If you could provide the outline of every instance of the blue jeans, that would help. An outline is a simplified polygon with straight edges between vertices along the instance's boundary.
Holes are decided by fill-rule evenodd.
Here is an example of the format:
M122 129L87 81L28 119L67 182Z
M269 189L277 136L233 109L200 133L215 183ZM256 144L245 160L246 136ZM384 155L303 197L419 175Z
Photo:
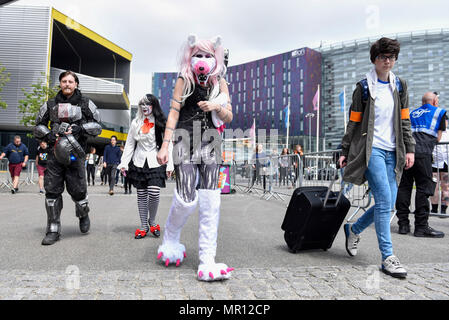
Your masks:
M385 260L388 256L393 255L393 249L391 239L390 225L391 211L394 207L398 188L396 180L396 175L394 170L396 165L396 151L388 151L373 147L372 152L365 175L374 198L375 204L369 209L356 221L352 227L354 233L359 234L374 222L380 251L382 256L382 260Z

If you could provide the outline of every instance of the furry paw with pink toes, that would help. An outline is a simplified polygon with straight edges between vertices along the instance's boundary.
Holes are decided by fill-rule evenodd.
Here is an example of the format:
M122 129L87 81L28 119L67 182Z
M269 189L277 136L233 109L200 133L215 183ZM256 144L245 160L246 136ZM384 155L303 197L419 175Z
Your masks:
M200 264L198 268L198 274L197 272L198 280L205 281L216 281L220 280L229 279L231 276L231 274L234 269L229 267L225 264L221 263L211 263L207 264Z
M182 262L185 257L186 259L186 250L184 245L179 243L175 244L171 243L167 243L162 245L158 248L158 254L157 259L162 261L165 265L167 268L169 264L176 264L177 268Z

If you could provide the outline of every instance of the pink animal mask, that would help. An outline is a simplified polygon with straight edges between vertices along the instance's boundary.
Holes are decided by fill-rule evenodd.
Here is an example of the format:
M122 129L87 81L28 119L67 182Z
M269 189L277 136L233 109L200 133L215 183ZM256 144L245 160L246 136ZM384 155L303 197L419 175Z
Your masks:
M205 86L208 80L210 73L215 69L216 65L216 61L215 57L211 54L203 51L198 51L191 59L191 67L198 83L201 85Z

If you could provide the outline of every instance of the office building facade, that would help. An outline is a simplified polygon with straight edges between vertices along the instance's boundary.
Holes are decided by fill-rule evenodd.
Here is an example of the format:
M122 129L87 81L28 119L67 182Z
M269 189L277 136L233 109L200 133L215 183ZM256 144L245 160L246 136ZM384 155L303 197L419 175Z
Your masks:
M229 84L229 91L232 104L234 117L228 128L246 130L252 126L254 120L256 129L266 129L266 136L270 135L271 129L277 129L280 145L285 144L287 131L285 107L289 106L290 111L289 120L289 146L299 143L303 145L308 144L308 137L312 135L315 142L317 123L316 118L309 123L304 115L314 112L312 101L321 82L321 54L309 48L301 48L289 52L238 65L229 66L227 70L226 79ZM153 92L159 97L163 110L168 113L174 85L177 77L177 73L153 73Z
M341 142L355 86L373 67L369 53L371 45L382 36L349 41L313 49L304 48L246 63L228 67L227 78L235 118L229 126L234 129L239 128L245 130L251 127L255 118L256 128L271 129L278 129L282 143L285 143L286 128L284 124L285 114L281 111L290 104L290 117L289 144L291 149L297 142L303 145L306 152L316 151L317 123L318 112L314 110L312 100L320 83L319 133L320 141L319 150L327 150L336 149ZM407 82L409 98L409 106L411 110L421 105L421 96L428 91L435 91L439 93L441 107L446 107L449 82L449 29L433 30L395 34L386 36L398 40L401 45L400 55L392 71ZM153 78L153 92L160 98L164 111L168 111L177 73L154 73ZM346 96L344 110L339 97L343 90ZM310 119L305 116L312 115Z
M24 126L21 121L23 115L19 110L19 100L24 98L22 88L30 92L33 85L40 81L50 86L59 85L58 75L65 70L72 70L78 75L80 82L80 89L83 94L93 100L99 109L103 131L100 136L88 142L101 150L113 134L120 140L125 141L129 125L129 110L130 104L128 99L132 54L53 8L49 7L9 5L0 7L0 64L5 67L10 79L3 88L2 99L8 105L6 109L0 109L0 146L4 146L11 142L14 135L19 134L25 143L31 145L30 149L35 150L36 140L25 137L33 128Z
M449 81L449 29L444 29L420 31L388 35L386 37L397 39L401 45L399 57L394 66L393 72L407 82L409 98L409 108L412 110L420 106L422 95L428 91L435 91L439 93L441 107L446 108ZM382 36L375 37L334 44L320 49L322 56L322 72L323 76L322 87L322 108L324 116L324 128L326 140L326 149L333 149L337 148L344 133L344 116L340 106L339 94L344 90L346 95L346 114L351 104L352 94L357 82L364 78L366 73L373 68L369 53L371 45Z

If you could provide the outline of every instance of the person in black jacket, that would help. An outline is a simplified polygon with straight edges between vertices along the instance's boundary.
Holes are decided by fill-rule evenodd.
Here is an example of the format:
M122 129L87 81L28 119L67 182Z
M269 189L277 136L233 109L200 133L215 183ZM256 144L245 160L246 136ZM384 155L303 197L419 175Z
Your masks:
M114 194L114 187L116 179L117 167L120 162L121 156L121 152L120 148L117 144L117 138L114 134L111 138L110 143L105 148L103 158L103 166L106 170L107 181L109 179L109 194L112 195Z
M47 142L49 146L47 168L44 175L45 198L45 205L47 213L47 224L46 235L41 245L50 245L59 240L61 229L60 216L63 205L62 194L64 190L64 183L75 204L76 215L79 219L79 225L81 233L87 233L90 228L89 210L87 193L86 174L84 165L86 154L88 136L95 137L101 133L101 128L98 110L93 102L87 98L82 96L81 92L78 88L79 80L76 74L70 70L60 73L59 80L61 89L54 99L49 100L43 104L36 119L34 133L36 138Z

